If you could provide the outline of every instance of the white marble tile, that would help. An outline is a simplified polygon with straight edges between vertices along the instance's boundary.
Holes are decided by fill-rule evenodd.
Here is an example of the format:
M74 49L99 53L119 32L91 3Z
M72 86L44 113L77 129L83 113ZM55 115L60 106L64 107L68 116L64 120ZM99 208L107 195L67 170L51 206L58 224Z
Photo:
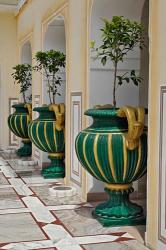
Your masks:
M82 206L84 207L86 207L89 208L87 207L92 208L95 206L91 205L93 204L87 203Z
M54 179L45 179L41 176L35 176L31 175L33 176L23 177L23 179L27 184L34 183L54 183L57 181Z
M21 242L23 241L44 240L46 239L46 237L33 218L30 214L31 213L21 213L17 214L6 214L0 215L0 224L1 228L0 233L0 242L2 243Z
M122 235L122 237L133 239L134 239L134 237L128 233L124 233L126 234Z
M16 159L14 160L8 160L8 163L9 161L11 167L17 172L22 173L26 172L26 173L30 172L31 173L41 168L37 165L32 164L33 162L34 161L22 160Z
M119 236L109 235L97 235L93 236L88 236L76 237L74 238L77 243L80 244L84 245L87 244L102 243L110 242L114 241L119 238Z
M106 243L93 244L87 245L83 245L84 249L89 250L149 250L149 248L147 248L143 245L138 242L139 241L133 240L129 240L131 241L122 241Z
M4 172L0 173L0 186L3 185L9 185L9 184L3 173Z
M80 207L79 205L59 205L55 206L48 206L46 207L50 210L56 211L61 210L71 210L76 209Z
M83 206L79 208L74 210L63 210L53 211L55 214L70 232L72 232L72 235L76 236L95 235L102 235L109 234L115 232L125 232L127 231L123 231L123 229L119 227L103 227L98 221L93 218L91 213L92 213L93 208Z
M10 183L9 185L0 185L0 189L11 187Z
M9 179L9 181L14 189L15 189L18 194L21 195L28 196L33 194L33 193L25 184L20 178L13 178Z
M52 241L50 240L44 240L40 241L26 242L14 243L8 244L2 247L1 249L5 249L20 250L29 250L40 249L54 247L54 245Z
M25 206L23 204L20 200L4 199L6 200L1 200L0 203L0 210L13 209L21 208Z
M19 160L17 161L18 165L23 166L34 166L38 165L38 162L37 161L29 160L24 161L26 160Z
M22 199L28 208L29 208L33 215L36 219L37 221L46 223L50 223L55 221L56 219L43 204L37 197L32 197L28 196L23 198Z
M15 209L6 209L0 210L0 214L2 215L3 214L11 214L26 213L31 211L27 208L17 208Z
M9 187L11 188L8 188L0 189L0 209L5 209L20 208L24 207L24 204L23 203L19 198L13 189L13 188Z
M1 169L5 176L8 177L12 178L13 177L17 177L17 175L13 169L8 165L2 165L4 166L0 166Z
M47 186L48 188L49 183L41 183L43 184L39 183L28 183L27 185L27 183L25 184L29 187L41 187L42 184L42 188L43 187Z
M8 164L7 163L5 160L1 159L0 160L0 169L2 165L3 166Z
M54 246L59 250L82 250L82 249L72 237L64 228L64 227L60 225L56 225L50 224L45 226L44 225L43 229L51 240L53 241L55 245Z

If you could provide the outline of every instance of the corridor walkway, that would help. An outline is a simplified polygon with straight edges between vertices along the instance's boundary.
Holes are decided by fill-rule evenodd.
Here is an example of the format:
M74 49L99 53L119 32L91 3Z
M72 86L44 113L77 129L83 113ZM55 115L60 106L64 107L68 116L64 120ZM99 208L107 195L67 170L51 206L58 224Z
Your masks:
M83 249L90 250L143 250L148 249L143 246L143 241L140 235L145 229L143 226L137 227L124 227L104 228L91 216L91 212L95 204L84 203L77 195L70 198L57 198L49 194L49 188L56 185L59 186L63 184L62 180L56 180L50 179L46 180L41 177L39 168L31 161L17 159L15 153L11 151L1 151L0 154L0 249L13 249L17 250L32 249L44 249L51 250L55 249L62 250L79 250Z

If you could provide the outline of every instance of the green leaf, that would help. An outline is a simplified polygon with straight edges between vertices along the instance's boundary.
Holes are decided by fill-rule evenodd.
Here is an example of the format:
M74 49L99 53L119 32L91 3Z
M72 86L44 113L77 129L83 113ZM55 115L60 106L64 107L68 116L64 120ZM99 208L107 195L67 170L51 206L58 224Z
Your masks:
M135 76L135 70L132 70L131 72L131 76Z
M105 57L102 57L101 62L103 65L104 67L107 61L107 56L103 56Z
M93 49L94 49L95 43L96 43L95 40L91 40L93 41L90 41L90 48Z
M130 82L130 78L129 77L125 77L124 79L128 84Z

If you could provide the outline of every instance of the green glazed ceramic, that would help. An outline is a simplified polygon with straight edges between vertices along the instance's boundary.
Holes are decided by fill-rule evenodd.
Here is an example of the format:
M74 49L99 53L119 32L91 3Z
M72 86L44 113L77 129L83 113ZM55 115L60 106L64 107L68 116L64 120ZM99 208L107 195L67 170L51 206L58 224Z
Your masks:
M14 134L22 139L23 146L17 150L17 155L21 157L31 156L32 152L32 145L28 135L28 124L30 123L31 119L31 104L30 104L20 103L22 104L17 104L12 106L14 109L15 107L15 112L8 117L8 125L10 129Z
M47 167L42 169L42 175L46 178L62 178L65 176L64 159L65 146L64 131L64 120L62 121L58 124L58 114L60 118L61 119L63 115L60 113L59 106L57 105L52 105L56 108L55 113L53 109L52 110L47 106L39 107L32 109L35 111L39 112L39 117L35 120L32 121L29 126L29 136L32 142L41 150L45 152L48 152L49 156L48 157L51 161L50 165Z
M133 192L132 183L140 178L146 173L147 161L147 135L143 124L144 120L144 109L140 108L136 109L129 107L125 107L121 109L91 109L85 112L85 115L93 117L93 124L88 128L79 133L76 139L76 153L81 164L93 177L107 184L105 190L111 198L106 202L97 206L92 215L101 223L105 226L134 225L146 223L142 207L134 203L129 200L129 194Z

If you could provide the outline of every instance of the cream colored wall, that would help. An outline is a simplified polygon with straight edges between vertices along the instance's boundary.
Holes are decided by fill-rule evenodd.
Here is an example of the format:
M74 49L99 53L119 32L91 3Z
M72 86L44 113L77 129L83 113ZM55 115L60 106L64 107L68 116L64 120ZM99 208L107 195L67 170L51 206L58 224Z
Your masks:
M64 0L53 0L47 1L43 0L37 1L39 0L30 0L22 9L18 15L17 18L17 38L20 45L20 49L21 51L22 44L28 39L30 39L31 43L32 51L32 58L34 58L36 52L40 50L44 49L44 38L47 26L47 22L45 28L44 23L44 22L62 6L64 5L66 1ZM33 72L32 83L32 97L33 107L34 105L34 96L39 94L40 98L40 105L43 104L44 95L46 95L46 93L42 93L42 78L40 74L35 72ZM39 164L42 165L43 152L40 152L40 156ZM33 156L34 154L35 147L33 144ZM32 60L32 65L34 65L34 60Z
M157 198L158 148L158 143L159 99L159 84L163 83L166 79L165 62L166 57L164 48L166 43L165 40L166 36L164 32L163 23L165 23L165 13L163 13L166 8L166 4L164 0L158 1L161 13L157 20L157 4L155 0L150 3L151 22L150 39L150 50L151 54L150 59L150 79L149 102L149 147L148 170L148 206L147 229L147 243L156 249L157 239ZM67 55L67 68L67 85L66 106L67 110L66 125L67 129L66 134L66 141L70 142L70 96L71 91L77 92L81 91L83 95L83 110L85 110L89 105L87 89L88 85L88 62L88 45L89 29L88 27L90 14L91 1L79 0L70 0L68 4L62 12L67 20L65 24L67 45L66 49ZM42 28L46 31L46 25L42 26L42 23L46 22L47 18L51 17L52 14L57 12L67 1L63 0L59 1L52 0L48 1L42 0L29 1L29 4L23 8L22 12L18 17L18 40L20 40L29 33L33 32L32 43L32 48L33 54L42 48ZM37 94L42 95L41 78L38 74L33 74L33 95ZM67 166L66 170L67 174L67 183L70 183L70 143L66 144L66 158ZM84 173L83 180L84 178L84 198L86 198L86 177ZM86 127L86 121L84 116L83 119L83 127ZM156 46L158 41L160 46Z
M86 92L87 72L87 48L88 44L87 33L88 29L87 28L88 19L89 15L87 15L89 1L81 0L51 0L47 1L43 0L29 0L18 15L17 19L18 41L22 40L31 33L32 35L32 58L38 50L44 49L44 39L45 33L50 22L52 22L55 17L60 13L64 18L65 23L66 39L66 53L67 57L66 78L66 141L69 143L66 143L66 150L65 154L66 162L66 182L69 184L73 184L70 180L70 135L70 122L71 92L82 92L83 101L82 106L84 111L86 109L85 96ZM42 93L42 80L39 74L34 73L32 83L33 83L32 90L33 95L40 95L40 101L42 105L42 97L45 93ZM85 171L83 171L82 178L82 189L80 189L81 194L86 200L86 176ZM85 117L83 117L82 122L82 127L85 127Z
M11 76L12 72L12 67L17 63L17 59L16 28L16 19L14 15L15 14L2 12L0 11L0 65L0 118L1 116L0 123L0 147L5 148L9 145L9 130L7 124L7 118L9 114L9 98L14 98L18 97L18 86L17 86L13 84L13 80Z
M157 1L153 0L150 3L150 31L149 29L150 37L150 63L149 86L149 113L148 136L149 140L148 165L148 171L147 175L148 181L147 183L148 187L147 198L147 232L146 237L147 245L151 246L153 250L157 250L158 230L158 184L159 162L159 86L165 82L166 82L166 69L165 71L166 63L165 64L166 52L165 48L166 40L166 33L164 32L165 28L166 16L165 14L166 4L165 0L161 0Z
M67 43L66 49L67 55L67 83L66 108L67 108L66 125L67 129L66 134L66 141L70 142L70 95L72 91L79 92L81 91L83 96L83 110L89 107L89 101L87 89L88 85L88 71L89 67L88 54L89 21L90 16L91 0L70 0L69 2L66 0L29 0L28 4L25 5L17 17L17 40L19 44L30 34L32 35L31 40L33 58L35 52L42 49L42 39L46 30L47 22L52 15L59 12L63 14L65 18L66 37ZM157 248L157 213L158 209L157 205L158 189L158 158L159 104L159 85L166 82L166 75L165 64L166 52L165 48L166 42L166 34L165 30L166 16L165 14L166 4L165 0L150 0L150 76L149 99L149 145L148 168L148 206L147 229L147 243L156 250ZM8 97L17 97L16 88L12 85L11 72L11 67L17 62L16 57L16 21L13 15L4 13L0 15L0 32L4 35L0 37L0 56L1 76L0 101L3 108L3 113L1 107L0 124L1 128L0 143L2 147L8 144L8 130L5 122L8 114ZM40 75L33 73L33 95L42 95L42 83ZM70 183L70 143L66 144L67 179L67 183ZM86 199L86 176L84 172L83 177L83 195ZM87 122L83 116L82 126L85 127ZM3 49L5 44L9 44L6 50ZM68 5L63 5L68 2Z

